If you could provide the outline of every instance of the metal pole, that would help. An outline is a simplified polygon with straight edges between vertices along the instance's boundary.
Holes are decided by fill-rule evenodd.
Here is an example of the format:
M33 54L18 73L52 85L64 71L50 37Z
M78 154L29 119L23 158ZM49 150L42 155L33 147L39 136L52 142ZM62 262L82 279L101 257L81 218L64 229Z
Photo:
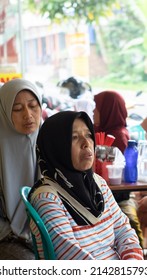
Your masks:
M22 17L22 4L21 0L18 0L18 19L19 29L19 33L20 49L20 66L22 77L24 76L25 72L24 54L24 39L23 32Z

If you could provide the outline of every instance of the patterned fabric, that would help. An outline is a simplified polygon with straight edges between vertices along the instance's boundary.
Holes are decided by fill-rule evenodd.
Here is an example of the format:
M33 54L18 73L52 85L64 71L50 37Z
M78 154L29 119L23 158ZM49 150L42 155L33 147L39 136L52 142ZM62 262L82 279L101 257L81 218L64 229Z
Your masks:
M105 181L100 176L101 185L101 190L104 197L105 209L101 217L99 217L96 224L92 225L85 225L79 226L68 212L60 198L51 192L45 192L38 195L31 201L33 205L43 220L51 237L53 244L57 260L107 260L118 260L120 259L125 260L130 259L143 260L142 250L140 246L135 231L130 226L127 216L121 211ZM30 224L33 233L35 234L40 257L42 259L44 259L42 244L39 232L33 222L32 220Z

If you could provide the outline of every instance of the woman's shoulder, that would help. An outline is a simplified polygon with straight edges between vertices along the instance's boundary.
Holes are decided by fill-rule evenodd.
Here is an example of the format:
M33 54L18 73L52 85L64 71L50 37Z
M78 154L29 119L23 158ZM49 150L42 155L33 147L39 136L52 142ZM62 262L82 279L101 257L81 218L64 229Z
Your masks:
M105 179L96 173L95 174L94 172L93 177L98 186L101 190L105 190L106 192L106 189L110 189L109 188L106 181L105 180Z
M53 183L55 186L55 182L52 182L54 181L48 179L47 183L44 178L42 178L38 180L31 189L31 191L30 191L28 199L31 200L36 196L39 195L52 193L52 194L57 195L57 193L56 188L53 188Z

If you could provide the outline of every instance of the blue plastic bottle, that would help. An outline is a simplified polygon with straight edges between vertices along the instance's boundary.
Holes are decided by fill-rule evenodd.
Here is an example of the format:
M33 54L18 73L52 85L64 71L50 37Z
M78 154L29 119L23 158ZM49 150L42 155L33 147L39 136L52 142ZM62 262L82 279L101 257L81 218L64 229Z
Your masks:
M124 170L124 181L128 183L135 183L137 181L138 177L138 168L137 170L138 155L137 142L134 140L128 140L128 146L125 150L124 153L126 164Z

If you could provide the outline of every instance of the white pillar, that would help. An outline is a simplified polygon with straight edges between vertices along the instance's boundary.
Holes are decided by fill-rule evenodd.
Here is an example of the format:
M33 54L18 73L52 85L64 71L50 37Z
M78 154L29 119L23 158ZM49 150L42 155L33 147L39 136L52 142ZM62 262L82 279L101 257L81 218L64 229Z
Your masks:
M20 0L18 0L18 18L19 30L19 34L20 50L20 69L22 76L23 77L25 73L25 68L24 53L24 40L23 31L22 16L22 1Z

